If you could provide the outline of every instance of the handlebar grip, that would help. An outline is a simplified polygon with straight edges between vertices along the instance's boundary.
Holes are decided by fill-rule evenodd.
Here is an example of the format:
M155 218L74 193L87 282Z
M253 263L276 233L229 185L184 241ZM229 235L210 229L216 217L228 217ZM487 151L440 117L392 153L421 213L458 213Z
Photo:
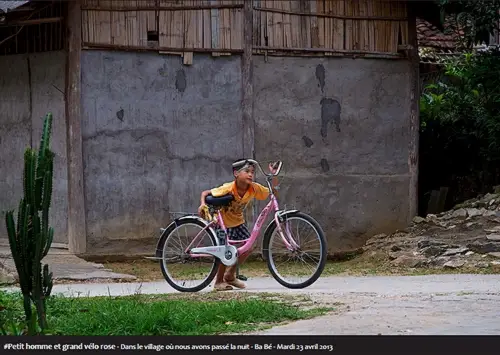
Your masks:
M270 164L274 164L272 166L273 169L277 169L279 167L280 161L275 161L277 162L270 162Z

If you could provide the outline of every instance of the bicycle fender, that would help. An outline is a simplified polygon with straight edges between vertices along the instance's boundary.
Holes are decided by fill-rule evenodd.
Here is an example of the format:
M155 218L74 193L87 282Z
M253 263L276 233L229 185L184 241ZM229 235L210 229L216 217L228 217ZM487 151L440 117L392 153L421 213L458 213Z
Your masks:
M278 218L278 220L280 220L284 217L290 214L295 213L300 211L298 210L280 210L275 213L275 216L279 217ZM264 245L263 245L265 238L265 237L270 231L274 224L276 224L275 219L276 218L273 218L266 228L262 240L262 250L264 250Z
M177 218L173 221L165 228L160 228L161 233L156 245L156 257L160 257L161 255L161 251L159 248L160 242L163 236L166 232L167 231L173 229L177 223L183 220L188 219L194 219L202 223L206 226L208 226L209 222L208 222L202 218L196 215L187 215L189 216L185 216ZM216 238L216 233L213 227L209 227L210 232L212 232L218 246L218 238Z

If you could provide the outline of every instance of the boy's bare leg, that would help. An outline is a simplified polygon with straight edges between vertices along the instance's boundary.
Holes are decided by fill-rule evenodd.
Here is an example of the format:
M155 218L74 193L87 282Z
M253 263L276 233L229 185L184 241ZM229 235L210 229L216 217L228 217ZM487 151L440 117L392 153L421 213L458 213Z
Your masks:
M241 254L238 259L238 263L232 266L227 268L223 276L223 280L231 285L232 285L239 288L244 288L246 287L244 283L236 278L236 272L238 265L239 263L239 265L243 264L250 254L251 254L252 250L250 250L245 253Z
M232 287L224 280L224 276L226 272L226 266L221 263L219 266L214 285L214 290L232 290Z

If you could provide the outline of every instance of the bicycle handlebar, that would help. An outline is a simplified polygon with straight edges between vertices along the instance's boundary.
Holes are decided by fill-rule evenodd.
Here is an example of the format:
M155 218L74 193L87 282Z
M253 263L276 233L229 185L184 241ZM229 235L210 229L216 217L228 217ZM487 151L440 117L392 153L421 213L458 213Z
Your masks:
M277 163L278 165L276 173L272 174L266 174L259 163L255 160L251 159L246 159L250 162L258 166L259 170L261 171L263 175L270 177L271 176L278 176L283 164L282 161L278 161L274 163L273 168L277 167L276 166Z

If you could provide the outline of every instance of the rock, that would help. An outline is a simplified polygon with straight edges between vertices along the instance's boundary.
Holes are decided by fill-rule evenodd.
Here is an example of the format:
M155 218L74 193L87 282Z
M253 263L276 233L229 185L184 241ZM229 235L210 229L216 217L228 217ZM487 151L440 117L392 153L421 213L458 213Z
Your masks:
M460 248L455 248L446 250L443 254L443 256L450 256L460 254L462 254L468 251L468 249L464 247L458 247Z
M469 208L465 210L469 218L483 215L483 213L487 210L481 209L473 208Z
M491 265L500 265L500 261L495 261L497 260L493 261L492 260Z
M442 267L445 263L449 261L451 259L448 257L439 256L429 260L428 264L431 266L433 266Z
M430 246L435 246L442 247L446 246L446 243L440 242L435 240L423 239L417 242L417 246L419 249L423 249Z
M391 261L396 259L401 255L398 253L394 253L390 252L388 256L389 260L391 260Z
M500 234L491 234L486 236L486 238L489 240L496 241L500 241Z
M427 257L438 256L444 253L445 251L445 249L441 247L433 245L431 245L421 250L421 253Z
M493 193L487 193L481 200L481 202L483 202L487 203L492 200L496 198L497 196L497 194L495 193L491 194Z
M394 245L391 247L391 251L395 252L400 251L401 251L401 247L398 246L398 245Z
M497 214L497 212L495 211L486 210L482 215L486 217L495 217Z
M413 256L407 255L401 255L396 259L391 262L392 265L397 266L402 266L414 268L417 267L424 265L424 263L425 259L420 257Z
M500 232L500 226L495 226L495 227L488 229L484 229L485 232L489 233L493 233Z
M500 252L491 252L487 254L490 256L496 258L500 258Z
M11 273L4 269L5 268L0 267L0 285L9 285L14 284L17 282L17 278L15 274Z
M420 249L426 248L426 247L430 246L430 241L425 239L423 240L421 240L417 242L417 247Z
M462 208L455 210L452 214L452 218L461 219L465 219L467 216L467 211L463 208Z
M446 263L450 267L461 267L456 265L472 263L482 260L487 261L481 257L487 257L489 253L500 253L500 191L494 194L490 193L464 202L455 206L450 210L435 215L430 213L425 217L415 216L412 223L404 229L405 233L393 232L382 237L374 236L367 241L363 249L367 252L379 251L386 260L388 256L393 265L416 267L427 267L433 265L441 267Z
M500 252L500 243L475 241L475 242L468 244L467 243L467 248L470 250L480 254L486 254L492 252Z
M417 224L419 224L426 221L426 219L419 216L415 216L413 219L413 222Z
M479 262L474 265L478 268L487 268L491 265L489 263L485 262Z
M443 265L446 268L454 268L452 269L463 267L461 266L465 265L465 261L461 260L451 260L447 262Z

